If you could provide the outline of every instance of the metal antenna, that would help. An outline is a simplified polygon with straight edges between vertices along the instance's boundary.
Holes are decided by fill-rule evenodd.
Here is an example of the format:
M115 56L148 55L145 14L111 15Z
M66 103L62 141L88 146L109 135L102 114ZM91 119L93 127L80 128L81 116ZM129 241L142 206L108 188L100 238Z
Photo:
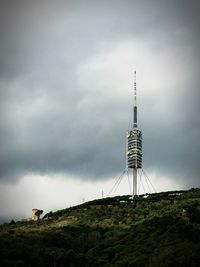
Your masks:
M136 74L136 70L134 70L134 88L133 86L134 91L134 95L133 112L133 129L129 131L128 130L127 139L127 167L133 169L133 198L138 194L137 189L137 170L142 167L142 133L137 127L137 101Z
M138 195L140 190L140 187L141 183L144 191L145 191L144 185L142 183L142 178L141 180L142 172L145 176L144 170L142 168L142 131L138 129L137 118L137 95L136 74L136 70L134 70L133 89L133 117L132 115L132 111L130 117L127 134L126 151L126 164L125 169L121 175L118 178L108 195L109 196L111 192L115 193L121 181L124 174L126 173L128 177L128 183L129 181L129 169L132 169L133 179L132 197L134 200L134 197ZM137 188L138 186L138 176L140 180L139 188ZM146 176L150 183L152 183L150 181L147 176ZM141 172L138 172L140 168ZM102 197L103 199L103 195L102 193Z
M133 116L134 114L133 119L133 127L136 128L137 128L137 92L136 88L137 90L136 85L136 69L134 72L134 99L133 112Z

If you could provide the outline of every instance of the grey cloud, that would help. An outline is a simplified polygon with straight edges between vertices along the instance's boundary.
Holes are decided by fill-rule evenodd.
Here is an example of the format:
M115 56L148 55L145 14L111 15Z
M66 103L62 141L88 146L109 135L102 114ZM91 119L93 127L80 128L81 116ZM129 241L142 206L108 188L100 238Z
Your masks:
M196 82L191 81L189 86L184 89L182 96L176 92L176 88L172 93L174 94L157 101L163 101L163 105L166 105L165 115L161 117L159 113L157 113L149 106L148 108L150 112L146 114L142 111L144 118L145 125L144 126L144 162L146 163L147 169L162 171L161 174L175 177L186 186L191 187L195 185L198 186L200 180L199 176L200 172L199 160L200 148L200 144L198 141L200 137L200 121L198 116L199 112L199 107L198 102L200 98L200 94L199 90L196 90ZM149 99L149 105L154 102ZM196 81L199 79L196 76Z
M125 144L125 133L128 122L129 111L128 104L130 99L118 97L113 90L111 97L103 95L98 95L83 87L79 80L78 67L87 63L88 59L110 50L115 44L128 40L133 41L138 40L151 46L152 54L161 53L162 49L166 50L191 48L194 61L192 65L198 68L199 51L198 47L199 35L198 1L100 1L75 1L55 1L35 1L27 4L27 1L1 1L3 8L1 19L0 80L1 113L0 130L1 135L0 170L1 179L11 181L17 179L25 173L71 173L89 179L100 178L115 175L124 168ZM191 186L199 183L199 165L198 161L200 149L197 143L199 136L199 110L197 100L199 96L198 86L199 76L195 69L189 90L182 97L174 87L174 96L170 98L155 95L145 99L141 108L141 117L144 127L144 159L147 169L155 169L159 173L178 177ZM174 115L165 113L164 118L154 110L152 104L156 101L162 105L168 104ZM95 88L97 84L92 84L88 86ZM187 183L190 174L191 182Z

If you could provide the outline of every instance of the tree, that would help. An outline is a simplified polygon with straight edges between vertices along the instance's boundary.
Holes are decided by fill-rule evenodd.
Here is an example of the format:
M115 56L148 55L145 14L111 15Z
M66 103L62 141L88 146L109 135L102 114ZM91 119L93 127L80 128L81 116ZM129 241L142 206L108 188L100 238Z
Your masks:
M40 216L43 212L43 210L37 210L35 213L36 217L37 215L37 220L41 219L40 218Z

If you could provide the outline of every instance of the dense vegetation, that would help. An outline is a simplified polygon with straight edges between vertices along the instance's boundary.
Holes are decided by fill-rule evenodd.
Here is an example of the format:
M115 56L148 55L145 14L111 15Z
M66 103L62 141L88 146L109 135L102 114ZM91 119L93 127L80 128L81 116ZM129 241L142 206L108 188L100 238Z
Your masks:
M26 222L22 221L16 222L13 221L8 224L4 224L0 226L0 266L75 266L100 266L98 267L107 266L139 266L159 267L172 266L200 266L200 189L192 189L188 191L179 191L154 194L139 196L132 201L130 196L119 196L112 198L106 198L85 203L81 205L46 214L43 219L37 222L32 221Z

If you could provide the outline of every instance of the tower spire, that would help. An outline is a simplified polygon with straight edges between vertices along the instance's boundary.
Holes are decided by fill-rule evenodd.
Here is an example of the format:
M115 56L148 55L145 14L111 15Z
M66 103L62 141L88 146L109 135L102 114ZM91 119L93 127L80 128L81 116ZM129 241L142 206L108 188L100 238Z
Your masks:
M133 113L133 128L137 128L137 94L136 79L136 70L134 70L134 98Z

